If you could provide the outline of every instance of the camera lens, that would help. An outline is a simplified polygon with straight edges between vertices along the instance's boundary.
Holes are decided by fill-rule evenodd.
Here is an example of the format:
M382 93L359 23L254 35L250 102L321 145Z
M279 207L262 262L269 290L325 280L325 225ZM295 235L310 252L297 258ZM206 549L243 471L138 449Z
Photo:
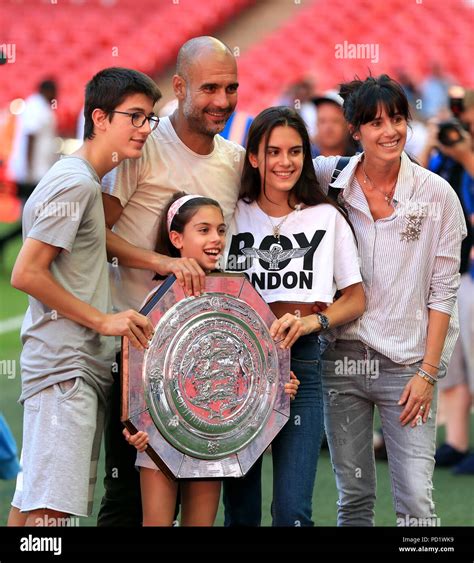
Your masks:
M446 146L452 146L459 142L463 140L462 131L462 125L456 120L450 120L439 124L438 140L442 144Z

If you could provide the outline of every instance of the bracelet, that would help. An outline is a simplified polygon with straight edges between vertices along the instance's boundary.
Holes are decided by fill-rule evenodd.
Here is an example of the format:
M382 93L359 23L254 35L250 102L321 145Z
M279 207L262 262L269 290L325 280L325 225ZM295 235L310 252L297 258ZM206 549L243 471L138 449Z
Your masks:
M436 366L425 361L422 361L422 365L425 364L435 369L439 370L439 366Z
M424 375L425 375L431 379L437 380L437 377L436 377L430 373L429 373L423 369L422 368L418 368L418 372L419 371Z
M437 381L437 377L434 376L429 373L421 368L420 368L417 370L423 374L436 382Z
M419 368L417 372L417 374L432 385L433 385L437 382L437 378L434 377L427 372L421 368Z
M435 385L435 381L430 378L419 372L417 372L418 377L419 376L426 381L431 385L433 386Z

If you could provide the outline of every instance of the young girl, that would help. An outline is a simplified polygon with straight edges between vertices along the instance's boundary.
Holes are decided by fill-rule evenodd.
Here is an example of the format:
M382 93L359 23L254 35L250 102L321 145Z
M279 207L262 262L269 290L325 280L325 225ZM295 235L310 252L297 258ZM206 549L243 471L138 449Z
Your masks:
M301 382L288 422L272 443L273 469L273 526L312 526L312 496L323 429L323 418L320 361L318 332L355 319L363 313L365 301L358 264L357 251L351 229L343 215L319 189L311 159L310 143L304 123L295 111L284 106L266 109L256 117L250 129L241 185L241 191L228 242L228 269L245 271L254 285L279 319L272 326L271 333L283 348L292 346L292 367ZM261 517L261 458L245 478L237 480L224 480L225 525L259 525ZM331 303L323 314L312 314L315 301ZM340 290L342 296L333 302L335 291Z
M181 525L186 526L212 526L217 512L221 484L219 480L190 480L172 481L163 474L144 451L148 442L148 434L141 431L132 436L125 428L123 434L128 442L135 446L139 452L136 464L140 469L140 477L144 526L171 526L174 518L178 486L180 487L182 512ZM224 250L226 229L221 208L215 200L205 197L178 192L173 196L165 207L159 228L157 247L157 252L173 257L183 257L195 260L204 271L209 272L215 270ZM292 373L292 381L286 384L286 392L294 398L299 382Z

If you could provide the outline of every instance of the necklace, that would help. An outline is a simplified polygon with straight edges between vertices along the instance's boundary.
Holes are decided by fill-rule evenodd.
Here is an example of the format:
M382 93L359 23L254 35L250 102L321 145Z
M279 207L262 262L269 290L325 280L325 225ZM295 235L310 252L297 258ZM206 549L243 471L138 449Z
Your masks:
M362 168L364 176L364 184L370 183L371 188L376 190L384 195L384 198L389 207L392 203L394 193L398 178L396 179L392 188L387 193L380 189L376 187L370 178L367 174L365 168L365 159L362 164Z
M273 237L277 239L279 242L280 238L280 235L281 229L283 225L291 213L291 212L284 216L283 219L276 225L274 224L271 218L268 214L266 214L269 220L272 227L273 235Z
M302 203L296 204L294 209L293 209L286 215L281 219L279 223L275 225L270 216L264 211L259 204L260 209L267 217L271 225L273 237L280 241L280 236L281 230L283 225L290 215L295 211L300 211L302 208Z

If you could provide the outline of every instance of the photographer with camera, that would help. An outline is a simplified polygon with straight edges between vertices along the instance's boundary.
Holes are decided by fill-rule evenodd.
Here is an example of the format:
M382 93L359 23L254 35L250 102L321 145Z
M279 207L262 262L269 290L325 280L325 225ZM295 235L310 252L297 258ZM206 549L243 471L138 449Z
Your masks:
M428 123L429 131L426 145L419 157L420 163L449 182L459 197L465 216L468 232L467 236L463 241L461 251L461 282L458 295L460 334L449 365L447 377L439 382L439 407L440 421L446 423L446 436L445 443L438 447L435 458L437 466L453 467L453 474L474 474L474 453L469 454L469 421L471 405L474 399L474 333L472 320L474 316L474 251L473 247L474 227L474 90L464 90L456 86L450 92L450 108L454 118L437 123L433 119Z
M425 145L418 157L420 164L450 181L450 175L458 175L460 170L466 171L470 176L474 178L474 90L466 90L457 86L450 89L449 106L453 117L442 121L436 118L430 119L427 124L428 128L428 134ZM454 166L458 170L451 170Z

